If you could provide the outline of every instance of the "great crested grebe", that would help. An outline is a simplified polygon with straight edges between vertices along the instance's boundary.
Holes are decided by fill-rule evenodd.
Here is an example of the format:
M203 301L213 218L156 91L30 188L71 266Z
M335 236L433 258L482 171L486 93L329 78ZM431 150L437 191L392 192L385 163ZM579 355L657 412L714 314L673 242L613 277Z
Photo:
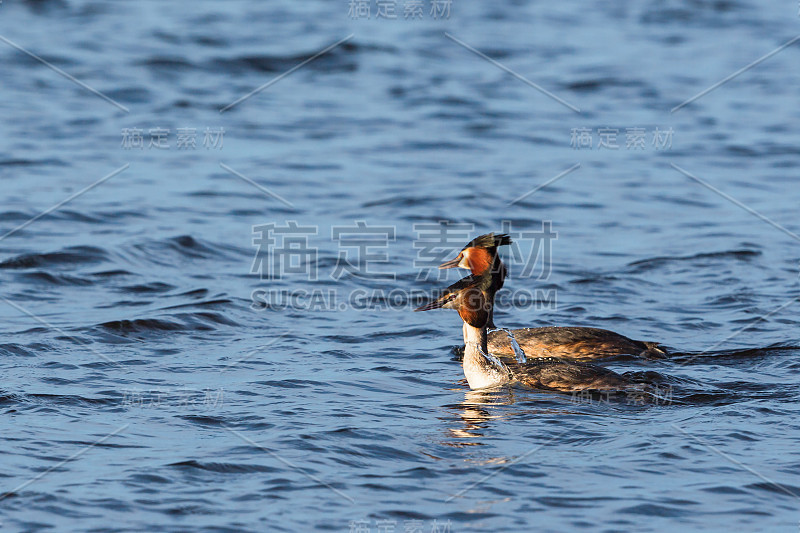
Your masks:
M517 383L527 387L568 392L591 390L625 390L637 385L612 370L589 364L563 360L555 357L532 359L524 363L500 360L490 354L487 344L488 337L487 326L492 303L485 295L492 282L491 273L486 273L480 276L470 275L447 288L442 296L414 311L427 311L431 309L455 309L463 321L464 343L464 374L471 389L483 389Z
M576 359L596 359L621 355L633 355L648 358L664 358L668 354L657 342L637 341L608 330L590 327L561 327L516 328L510 332L528 358L553 357ZM484 296L493 305L496 292L503 286L507 271L498 254L498 246L511 244L511 240L507 234L496 235L492 233L473 238L461 251L456 258L439 266L440 270L457 267L469 269L473 276L480 276L490 272L493 281L484 288ZM515 356L511 339L505 331L491 331L488 337L488 347L491 352L505 358ZM489 329L494 328L493 313L490 313Z
M512 244L511 238L506 234L497 234L491 233L477 237L468 243L453 260L446 262L439 266L439 269L446 269L458 267L470 270L473 275L481 275L489 271L493 274L492 282L486 295L490 300L491 306L487 328L496 329L493 319L494 298L497 291L503 286L508 271L498 255L498 247Z
M415 310L422 311L441 308L456 309L463 321L463 333L465 348L463 363L464 374L471 389L485 389L507 384L520 384L527 387L568 392L591 390L624 390L636 386L633 382L610 370L590 364L563 360L553 357L534 359L521 363L511 360L501 360L493 357L488 349L488 339L487 328L492 304L486 293L493 282L491 272L480 275L470 275L447 288L442 296Z

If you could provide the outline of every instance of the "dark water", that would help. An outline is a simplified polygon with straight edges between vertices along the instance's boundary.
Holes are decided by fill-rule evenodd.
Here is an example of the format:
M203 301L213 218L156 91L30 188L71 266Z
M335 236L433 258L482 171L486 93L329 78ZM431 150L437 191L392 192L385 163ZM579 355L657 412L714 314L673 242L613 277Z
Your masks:
M730 529L796 531L800 520L798 269L798 207L800 42L792 44L688 105L672 109L800 34L797 2L713 1L603 2L452 1L449 17L435 18L427 1L421 17L404 19L404 2L396 4L397 20L352 18L347 1L194 2L5 1L0 5L2 142L0 146L0 273L2 450L0 520L4 531L442 531ZM660 372L670 395L654 403L523 391L469 392L450 350L460 340L460 323L454 312L411 313L410 291L431 291L447 281L418 278L418 225L442 220L473 226L470 235L502 229L536 231L548 220L556 233L548 275L523 276L513 264L507 292L542 289L547 305L498 308L501 325L594 325L670 346L678 353L671 361L610 361L615 371ZM306 263L274 280L254 274L253 225L313 227ZM343 243L331 231L360 222L389 230L373 271L397 274L394 281L335 272ZM253 307L252 293L315 291L332 299ZM223 113L219 110L349 36L344 42ZM14 42L117 103L123 110L13 47ZM458 43L473 47L564 101L563 105ZM168 129L167 148L150 147L149 129ZM197 146L178 146L178 128L194 128ZM512 201L579 163L579 168L510 206ZM645 130L645 145L626 146L629 128ZM617 131L616 148L599 145L603 128ZM144 130L143 148L124 144L132 129ZM592 148L570 142L582 127L590 132ZM670 145L651 142L656 130L672 132ZM676 169L672 164L736 200L732 202Z

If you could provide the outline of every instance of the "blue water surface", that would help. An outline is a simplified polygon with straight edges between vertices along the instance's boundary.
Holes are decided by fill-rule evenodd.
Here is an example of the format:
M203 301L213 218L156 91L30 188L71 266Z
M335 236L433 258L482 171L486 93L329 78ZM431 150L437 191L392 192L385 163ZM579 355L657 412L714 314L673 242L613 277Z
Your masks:
M306 1L5 0L0 5L0 180L3 202L0 206L0 525L3 531L430 531L699 530L796 531L800 522L799 350L800 240L798 169L800 165L800 19L796 2L673 0L655 2L411 1L386 2ZM511 271L495 320L503 326L593 325L669 346L676 355L660 362L624 358L606 363L617 372L659 372L665 397L655 403L520 390L469 392L451 349L461 341L461 322L453 311L411 313L420 295L454 282L463 272L429 269L435 255L449 256L477 233L513 231L520 246L504 252ZM297 252L275 257L274 228L291 229ZM421 244L437 226L463 232L433 251ZM556 235L531 259L538 233L549 226Z

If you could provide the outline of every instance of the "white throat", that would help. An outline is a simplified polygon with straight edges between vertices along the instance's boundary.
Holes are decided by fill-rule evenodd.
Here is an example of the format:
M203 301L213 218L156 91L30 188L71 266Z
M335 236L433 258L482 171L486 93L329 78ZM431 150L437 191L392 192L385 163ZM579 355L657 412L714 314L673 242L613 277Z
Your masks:
M509 372L501 362L488 354L487 343L488 337L486 328L476 328L464 322L463 329L465 348L463 363L465 376L471 389L480 389L494 387L504 384L510 380Z

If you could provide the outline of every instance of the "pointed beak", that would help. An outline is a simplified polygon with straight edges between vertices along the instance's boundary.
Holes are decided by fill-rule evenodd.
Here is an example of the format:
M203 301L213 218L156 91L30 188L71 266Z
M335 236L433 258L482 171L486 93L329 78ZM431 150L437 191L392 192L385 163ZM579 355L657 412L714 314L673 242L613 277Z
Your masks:
M441 299L437 299L427 303L419 307L414 310L416 312L425 311L442 308L445 302Z
M414 310L415 312L424 311L443 308L457 297L458 294L455 292L448 292L438 298L436 298L423 305L419 307Z
M458 267L461 260L461 256L460 255L454 259L441 264L438 268L441 269L445 269L456 268Z

